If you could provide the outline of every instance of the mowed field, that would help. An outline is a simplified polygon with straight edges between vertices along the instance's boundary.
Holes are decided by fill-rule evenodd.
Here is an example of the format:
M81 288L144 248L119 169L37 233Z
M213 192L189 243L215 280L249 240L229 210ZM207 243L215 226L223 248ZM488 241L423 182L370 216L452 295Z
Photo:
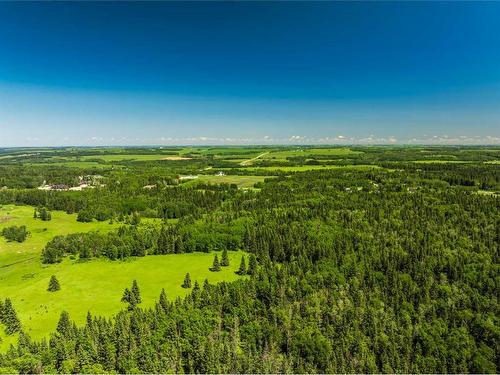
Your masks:
M62 212L53 212L53 221L43 222L32 218L33 208L25 206L5 206L0 209L0 228L11 225L26 225L32 234L24 243L8 242L2 237L0 241L0 299L11 298L25 331L35 339L39 339L54 331L61 312L66 309L77 324L83 323L88 310L94 315L110 316L127 306L120 301L124 289L130 286L135 278L138 282L142 296L142 306L153 306L164 287L170 300L190 292L181 287L185 274L189 271L193 284L196 280L201 283L206 279L213 283L224 281L233 281L240 277L235 274L243 252L229 252L230 266L222 268L221 272L209 272L214 254L204 253L180 254L131 258L125 261L111 261L107 259L96 259L88 261L79 261L68 259L59 264L41 264L40 254L44 244L55 235L94 230L105 231L116 227L105 222L81 223L76 222L76 215L68 215ZM17 340L16 335L8 336L0 329L0 351L6 350L10 344ZM51 275L56 275L61 285L61 290L53 293L46 291Z
M220 176L214 175L199 175L197 179L191 180L189 182L185 182L184 184L191 185L199 183L222 184L236 184L240 188L253 188L254 184L259 182L263 182L265 178L272 177L262 176L251 176L229 175Z
M342 147L338 148L301 148L282 150L272 151L263 156L262 159L268 159L285 160L290 157L312 157L316 156L321 157L336 156L334 157L342 156L346 156L346 157L359 154L362 154L362 152L352 150L346 147Z

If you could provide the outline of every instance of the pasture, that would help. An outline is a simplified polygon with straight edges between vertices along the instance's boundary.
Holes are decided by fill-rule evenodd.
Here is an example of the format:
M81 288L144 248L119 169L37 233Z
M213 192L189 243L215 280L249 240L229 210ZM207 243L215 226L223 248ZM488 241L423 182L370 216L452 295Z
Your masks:
M251 176L229 175L220 176L216 175L199 175L198 178L185 183L185 184L192 185L200 183L221 184L234 184L238 186L238 188L253 188L254 184L259 182L263 182L265 178L270 178L267 176Z
M126 304L120 301L125 288L129 288L135 278L141 290L142 307L154 306L163 287L166 291L169 299L185 296L191 289L183 289L181 285L187 272L191 275L192 282L198 281L201 285L206 278L212 283L237 280L240 276L235 274L243 252L229 252L230 267L223 267L220 272L209 272L214 257L214 253L196 253L148 256L140 258L131 258L124 261L113 261L106 259L95 259L83 262L67 259L59 264L42 265L38 258L30 260L2 269L0 279L0 296L11 298L25 331L36 340L55 330L61 311L68 311L72 319L78 324L83 324L88 310L94 315L110 317L121 309L126 308ZM61 285L61 290L48 293L47 288L51 275L56 275ZM5 350L9 344L15 341L15 336L6 337L1 329L0 336L4 339L0 344L0 349Z
M67 258L60 264L42 264L40 260L41 251L47 242L54 236L78 232L99 231L107 231L117 228L119 224L111 224L104 222L81 223L76 221L76 214L68 214L58 211L52 211L52 221L43 221L33 218L33 207L25 206L4 205L0 209L0 229L13 225L25 225L31 233L24 243L8 242L0 236L0 299L11 298L25 331L35 339L40 339L55 329L60 313L65 309L78 324L84 322L87 310L96 315L110 316L126 306L120 300L123 292L136 278L141 289L143 303L140 306L152 306L157 299L162 288L165 288L170 299L183 296L189 292L181 287L185 274L189 272L192 280L201 283L207 278L210 282L231 281L240 278L234 272L238 267L243 252L229 252L230 267L222 267L222 272L209 272L214 253L199 253L151 256L140 258L130 258L124 261L111 261L107 259L95 259L87 261L80 261ZM9 344L17 342L16 336L6 336L0 328L0 350L6 350ZM51 275L56 275L61 285L61 290L53 293L46 291Z

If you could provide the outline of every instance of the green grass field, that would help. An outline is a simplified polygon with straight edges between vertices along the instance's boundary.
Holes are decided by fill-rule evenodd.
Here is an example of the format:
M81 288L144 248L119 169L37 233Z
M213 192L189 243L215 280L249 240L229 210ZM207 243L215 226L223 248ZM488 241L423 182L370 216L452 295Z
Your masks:
M262 159L268 159L285 160L289 157L296 157L303 156L301 157L322 156L322 157L329 156L348 156L352 155L361 154L362 152L358 151L354 151L346 147L339 148L300 148L288 150L272 151L262 157Z
M8 205L0 208L0 229L12 225L26 225L31 234L24 243L8 242L0 236L0 299L11 298L25 331L35 339L40 339L55 329L61 311L66 310L78 324L83 322L88 311L95 315L110 316L126 306L120 301L124 288L130 287L132 280L137 279L142 292L143 306L152 306L157 299L162 288L165 288L170 299L185 295L189 291L180 287L185 275L189 271L193 282L196 280L201 283L207 278L213 283L225 280L230 281L240 278L234 272L238 267L242 252L229 252L230 266L217 273L208 271L213 259L213 254L201 253L155 256L148 256L141 258L132 258L125 261L112 261L105 259L96 259L84 262L68 259L61 263L48 265L40 263L40 253L45 244L56 235L94 230L107 231L117 227L106 222L78 223L75 214L69 215L63 212L52 211L52 219L49 223L33 219L33 208L28 206L18 206ZM0 328L0 350L5 351L9 345L17 340L16 336L6 336ZM51 293L46 290L51 275L56 275L61 285L61 291Z
M265 178L270 178L266 176L250 176L228 175L223 176L211 175L199 175L198 178L185 183L191 185L199 183L224 184L236 184L240 188L252 188L256 182L263 182Z
M117 224L112 225L107 222L102 222L82 223L76 221L77 214L69 214L59 211L52 211L52 221L46 222L33 218L34 207L26 206L4 205L0 207L0 230L6 226L17 225L26 225L31 234L24 243L8 242L2 237L0 237L0 268L12 263L34 257L38 257L45 244L52 238L57 235L62 235L77 232L87 232L93 230L104 231L108 231L118 227ZM0 279L2 276L3 271L0 271Z

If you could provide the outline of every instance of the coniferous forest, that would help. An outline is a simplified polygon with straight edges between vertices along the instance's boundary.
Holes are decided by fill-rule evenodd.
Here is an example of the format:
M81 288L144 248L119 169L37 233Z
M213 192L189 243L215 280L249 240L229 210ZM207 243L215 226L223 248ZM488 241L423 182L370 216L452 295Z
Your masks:
M182 162L125 161L100 168L98 173L86 167L51 166L48 156L29 166L11 161L0 166L0 180L6 187L0 191L0 205L30 205L35 213L64 211L75 216L75 221L112 222L117 228L106 232L76 232L53 237L39 249L38 257L45 268L70 261L89 262L103 257L111 262L126 262L130 259L200 253L214 253L206 267L212 275L232 266L238 275L237 281L198 282L196 273L189 269L177 284L187 295L173 298L160 288L154 303L144 306L143 288L138 280L123 286L123 294L115 297L124 304L120 312L105 317L88 312L85 322L77 325L64 310L51 333L40 339L31 337L15 306L18 296L0 296L0 327L17 340L0 354L0 373L459 373L498 373L500 366L499 242L500 238L500 167L492 161L499 150L440 148L426 151L435 154L463 155L463 163L430 162L416 164L413 159L422 152L411 148L360 148L347 165L339 167L312 154L309 161L292 157L281 161L267 159L249 169L201 154ZM99 185L79 191L30 189L30 181L51 179L59 184L72 176L99 175ZM56 298L68 286L54 274L39 289L50 291L47 298ZM31 229L9 226L2 230L3 235L17 241ZM246 189L238 185L241 176L262 176L261 181ZM200 172L207 164L214 167L210 182L201 180ZM215 172L223 169L232 182L217 182ZM200 173L198 180L182 181L178 176ZM228 263L230 253L243 250L244 256ZM307 170L306 165L324 166ZM285 166L298 169L279 171Z

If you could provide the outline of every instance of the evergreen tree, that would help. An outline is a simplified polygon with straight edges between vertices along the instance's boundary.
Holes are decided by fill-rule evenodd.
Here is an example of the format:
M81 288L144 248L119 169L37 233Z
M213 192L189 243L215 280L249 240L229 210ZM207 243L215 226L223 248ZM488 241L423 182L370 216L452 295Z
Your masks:
M191 288L191 280L190 275L188 272L185 277L184 281L182 285L183 288Z
M167 312L168 310L168 302L166 293L164 289L163 288L160 294L158 305L164 312Z
M124 291L123 296L122 294L121 302L130 303L131 299L131 293L129 289L127 287Z
M52 275L49 282L48 288L47 290L51 292L54 292L60 290L60 285L55 275Z
M193 288L193 291L199 291L200 289L200 287L198 281L195 281Z
M222 253L221 266L229 266L230 264L229 260L228 255L227 249L224 249Z
M240 264L238 271L235 272L240 275L245 275L246 273L246 265L245 258L246 257L242 256Z
M21 324L17 316L17 314L13 307L10 299L6 298L2 306L2 310L0 315L1 321L5 326L5 333L8 335L21 331Z
M216 254L214 258L212 268L211 266L210 271L215 272L219 272L220 270L220 265L217 254Z
M253 254L251 254L249 260L247 274L252 275L254 275L256 270L257 265L257 261L255 255Z
M135 298L135 302L138 304L142 302L140 294L140 289L139 289L137 281L134 279L132 284L131 293L134 297Z
M57 325L56 331L60 333L63 337L71 337L72 335L72 325L70 321L69 314L68 312L64 311L60 314L60 318Z

